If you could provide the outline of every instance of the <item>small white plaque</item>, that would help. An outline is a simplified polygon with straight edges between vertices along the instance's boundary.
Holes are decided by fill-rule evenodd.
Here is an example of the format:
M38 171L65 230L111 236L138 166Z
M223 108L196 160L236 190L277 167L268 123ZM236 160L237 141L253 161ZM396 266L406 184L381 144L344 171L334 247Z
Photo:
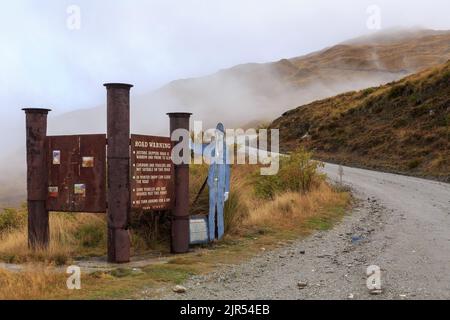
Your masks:
M196 244L204 244L208 243L208 225L207 216L192 216L190 219L190 243L191 245Z

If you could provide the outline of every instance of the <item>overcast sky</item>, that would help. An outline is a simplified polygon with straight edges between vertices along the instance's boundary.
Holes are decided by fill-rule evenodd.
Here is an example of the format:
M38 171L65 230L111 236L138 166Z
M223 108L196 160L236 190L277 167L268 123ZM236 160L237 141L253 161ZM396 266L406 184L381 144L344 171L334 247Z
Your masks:
M381 10L381 27L385 29L396 26L420 26L437 29L450 29L450 0L370 0L273 0L269 1L261 0L84 0L15 0L1 2L0 13L0 115L3 119L0 123L4 130L23 118L20 107L51 107L58 113L74 109L95 106L105 102L105 93L102 84L106 82L129 82L135 85L134 94L144 93L175 79L204 75L237 64L249 62L264 62L305 54L372 31L367 28L368 13L367 8L371 5L378 5ZM80 10L80 29L74 21L76 11L68 11L69 5L76 5Z

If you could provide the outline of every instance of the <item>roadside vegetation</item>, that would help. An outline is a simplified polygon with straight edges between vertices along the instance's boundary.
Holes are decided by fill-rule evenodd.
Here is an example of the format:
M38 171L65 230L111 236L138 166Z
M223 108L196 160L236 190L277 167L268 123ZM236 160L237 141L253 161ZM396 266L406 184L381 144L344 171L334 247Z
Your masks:
M169 255L169 219L163 215L153 215L137 212L132 215L131 232L134 255L157 254L164 258L164 263L150 264L137 270L127 266L83 275L82 290L67 291L65 268L76 260L104 256L106 252L106 220L104 215L89 214L50 213L50 228L51 240L49 249L32 252L27 247L27 225L26 208L4 210L0 215L0 261L21 265L22 271L0 269L0 299L65 298L99 299L104 298L131 298L137 295L155 296L156 288L181 283L191 275L211 271L219 265L240 262L256 254L309 234L315 230L327 229L343 216L350 201L349 194L329 184L318 170L322 164L311 159L312 154L300 148L288 158L281 159L280 172L275 176L259 176L259 167L246 165L232 166L231 191L225 209L226 235L222 241L209 245L198 246L192 253L174 256ZM208 188L206 187L194 203L207 175L207 166L191 166L190 190L191 214L208 214Z
M450 182L450 60L447 63L431 68L392 83L359 91L350 92L302 106L287 112L271 124L271 128L280 128L280 138L285 150L292 150L301 146L314 151L315 156L321 160L412 175L428 177Z

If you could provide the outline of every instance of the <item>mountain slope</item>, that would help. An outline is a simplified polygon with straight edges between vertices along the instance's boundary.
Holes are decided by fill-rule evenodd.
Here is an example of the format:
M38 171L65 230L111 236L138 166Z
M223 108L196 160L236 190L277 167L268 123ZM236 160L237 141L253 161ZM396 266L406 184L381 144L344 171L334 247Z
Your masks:
M167 133L165 113L169 111L188 111L193 113L195 119L204 121L205 125L212 126L220 120L230 127L238 127L250 122L271 120L292 107L328 97L351 90L357 90L390 82L428 67L442 63L450 59L450 31L414 30L407 30L377 33L365 38L352 40L305 56L268 63L239 65L205 77L177 80L159 89L140 96L133 96L132 123L135 130L149 132L149 118L154 119L151 124L152 133ZM61 116L53 127L57 132L78 131L84 127L91 132L104 130L104 107L99 107L96 113L101 117L92 121L92 109L82 110Z
M450 60L444 64L423 71L387 85L355 92L350 92L309 104L287 112L271 124L271 128L280 128L281 144L286 151L302 145L315 151L317 156L322 159L346 164L380 169L390 171L398 171L450 180Z

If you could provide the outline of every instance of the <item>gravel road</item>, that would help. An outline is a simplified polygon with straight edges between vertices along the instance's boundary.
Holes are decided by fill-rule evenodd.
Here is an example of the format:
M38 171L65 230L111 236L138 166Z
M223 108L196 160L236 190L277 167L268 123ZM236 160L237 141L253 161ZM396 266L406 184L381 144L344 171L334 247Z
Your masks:
M297 241L270 252L265 252L249 261L235 266L227 266L211 274L193 277L184 284L188 291L183 294L168 293L163 299L366 299L450 299L450 184L386 173L344 167L343 182L352 188L358 201L352 213L330 231L319 232L306 239ZM366 286L366 268L374 264L381 268L382 294L371 295ZM329 164L324 169L330 179L338 180L338 166ZM305 287L299 288L299 282Z

